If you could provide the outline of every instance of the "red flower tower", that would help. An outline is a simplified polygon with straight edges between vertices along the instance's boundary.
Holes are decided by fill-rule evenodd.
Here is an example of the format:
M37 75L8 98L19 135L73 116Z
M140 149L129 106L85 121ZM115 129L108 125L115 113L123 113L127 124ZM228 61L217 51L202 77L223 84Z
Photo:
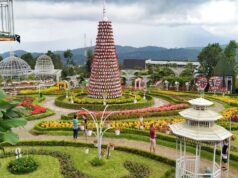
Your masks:
M111 22L107 20L105 6L104 4L103 13L103 20L99 22L98 31L96 42L96 45L92 62L91 72L88 90L88 96L95 98L104 98L102 97L111 98L116 98L122 96L122 92L120 74L117 56L116 54L116 50L114 42L113 32Z

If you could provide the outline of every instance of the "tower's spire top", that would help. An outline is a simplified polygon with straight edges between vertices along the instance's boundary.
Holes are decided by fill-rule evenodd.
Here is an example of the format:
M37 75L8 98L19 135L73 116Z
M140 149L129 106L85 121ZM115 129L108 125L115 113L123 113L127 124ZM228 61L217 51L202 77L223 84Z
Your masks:
M103 21L107 21L108 19L106 15L106 0L103 0Z

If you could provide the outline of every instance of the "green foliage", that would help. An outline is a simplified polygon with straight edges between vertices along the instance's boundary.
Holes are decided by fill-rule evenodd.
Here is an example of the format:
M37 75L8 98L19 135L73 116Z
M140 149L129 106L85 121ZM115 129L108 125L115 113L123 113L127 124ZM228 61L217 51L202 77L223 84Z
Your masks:
M164 82L166 80L170 82L168 83L173 83L177 81L181 84L179 85L183 85L186 83L184 82L189 82L193 81L193 76L191 75L189 76L182 76L178 77L170 76L163 77Z
M67 60L67 65L74 65L74 63L72 59L73 55L72 51L69 49L65 51L64 54L64 58L68 59Z
M93 55L93 50L92 49L88 49L86 54L87 60L86 65L87 71L90 77L91 69L91 68L93 57L94 53Z
M212 76L214 71L214 67L216 66L218 62L222 57L222 49L218 43L213 43L215 44L210 44L206 47L202 49L202 50L198 56L198 59L201 65L200 70L208 76Z
M12 144L16 144L18 140L18 139L17 135L11 132L11 128L22 126L26 124L26 120L23 118L20 117L23 115L23 109L21 108L16 108L18 104L17 102L8 102L4 100L5 96L4 92L0 91L0 144L6 142Z
M162 78L167 76L168 77L174 77L175 75L175 74L169 67L161 66L154 66L149 68L149 73L151 74L151 78L152 82L155 82L161 80Z
M36 62L36 61L32 55L31 53L25 53L27 54L23 54L21 57L21 59L22 59L26 62L28 63L32 70L33 69L34 69Z
M55 69L62 69L63 67L63 65L61 61L60 55L56 54L51 51L48 51L46 55L49 55L47 56L51 57L52 61L54 65Z
M233 66L233 70L235 71L237 66L236 57L236 49L238 48L238 44L235 42L237 41L231 40L224 50L224 53L227 59L229 64L232 66Z
M23 157L18 159L17 159L10 162L8 166L8 169L11 173L16 174L23 174L30 173L34 171L38 168L38 165L32 157Z
M90 164L95 167L101 166L105 164L105 161L102 159L97 158L99 157L95 157L94 159L90 161Z
M129 171L131 175L129 176L124 177L126 178L148 178L150 176L150 172L151 172L149 167L145 165L138 163L130 161L126 160L128 161L125 161L123 165L124 165L125 168Z

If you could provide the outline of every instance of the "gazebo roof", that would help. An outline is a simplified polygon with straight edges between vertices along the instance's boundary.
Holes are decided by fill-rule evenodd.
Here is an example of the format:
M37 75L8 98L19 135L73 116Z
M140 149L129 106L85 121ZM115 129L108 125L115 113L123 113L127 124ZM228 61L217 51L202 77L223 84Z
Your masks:
M197 110L193 108L188 108L190 109L186 109L178 113L181 115L181 116L189 120L200 121L215 121L222 118L223 117L219 114L213 111L209 110Z
M218 141L222 141L232 136L232 134L228 131L222 127L215 124L211 127L196 127L187 125L185 122L180 123L174 124L169 126L174 134L178 136L184 137L193 140L198 141L211 142Z
M197 99L193 99L188 101L191 105L200 106L209 106L213 105L213 102L210 101L203 98L195 98Z

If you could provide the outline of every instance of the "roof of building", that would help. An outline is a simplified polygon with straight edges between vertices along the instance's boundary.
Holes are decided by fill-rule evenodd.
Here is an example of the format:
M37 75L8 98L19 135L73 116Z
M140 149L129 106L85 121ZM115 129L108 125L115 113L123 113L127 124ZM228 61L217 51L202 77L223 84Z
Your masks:
M191 105L200 106L209 106L213 105L213 102L210 101L200 97L200 98L193 99L188 101Z
M125 59L123 62L123 69L126 70L130 69L132 70L145 69L146 65L145 61L147 60L144 59Z
M190 63L193 65L198 66L200 66L200 63L198 62L193 62L187 61L189 62L185 61L176 61L170 60L172 61L166 60L154 60L148 59L147 61L146 59L146 64L157 64L162 65L175 64L184 66Z

